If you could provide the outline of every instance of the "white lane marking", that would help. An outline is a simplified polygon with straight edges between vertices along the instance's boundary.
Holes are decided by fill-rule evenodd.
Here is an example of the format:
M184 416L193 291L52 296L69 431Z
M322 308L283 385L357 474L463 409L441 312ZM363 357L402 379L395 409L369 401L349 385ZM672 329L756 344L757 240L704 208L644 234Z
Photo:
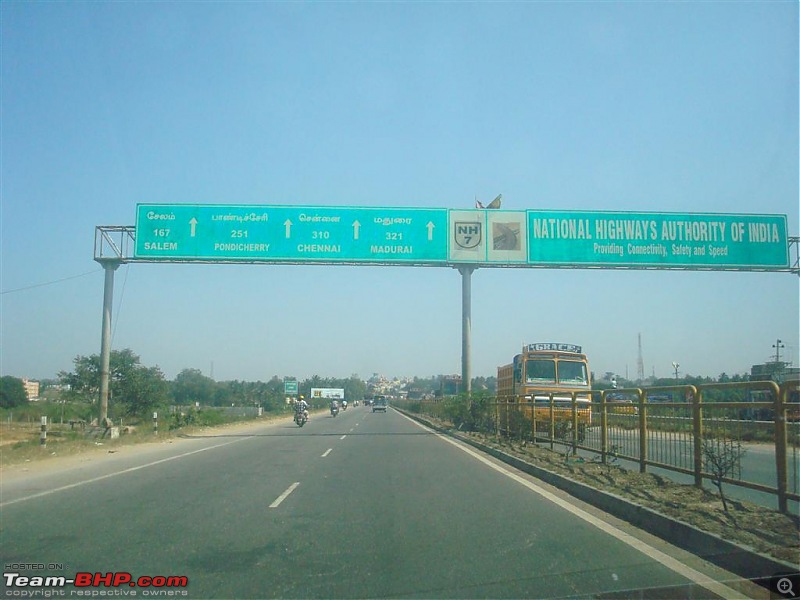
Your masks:
M269 505L269 508L276 508L297 488L300 484L300 482L295 482L287 488L288 489L276 499L273 503Z
M618 529L589 513L567 502L557 496L501 466L494 463L463 444L446 436L434 431L406 416L402 415L413 423L466 453L495 470L507 476L561 508L637 550L671 570L723 598L737 598L742 596L741 592L736 591L691 568L665 553L634 537Z
M340 440L344 440L347 436L346 433L344 436L343 434L340 438Z
M332 448L329 448L325 453L320 456L323 457L323 458L328 456L332 450Z
M250 438L245 437L208 447L199 449L134 467L113 473L108 474L77 482L31 495L0 503L0 507L5 507L10 505L53 494L75 488L121 475L131 473L143 469L186 457L206 451L222 447L245 440Z

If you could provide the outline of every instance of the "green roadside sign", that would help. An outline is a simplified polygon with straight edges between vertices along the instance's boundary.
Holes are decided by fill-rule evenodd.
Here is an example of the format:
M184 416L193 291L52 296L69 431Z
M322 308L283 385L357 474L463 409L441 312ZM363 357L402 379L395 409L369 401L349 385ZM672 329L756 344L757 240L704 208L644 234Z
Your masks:
M293 379L284 379L284 393L287 395L297 395L298 391L298 384L297 380Z
M400 263L444 264L447 257L447 209L303 206L139 204L137 208L135 258L151 260L229 262L237 261L279 263Z

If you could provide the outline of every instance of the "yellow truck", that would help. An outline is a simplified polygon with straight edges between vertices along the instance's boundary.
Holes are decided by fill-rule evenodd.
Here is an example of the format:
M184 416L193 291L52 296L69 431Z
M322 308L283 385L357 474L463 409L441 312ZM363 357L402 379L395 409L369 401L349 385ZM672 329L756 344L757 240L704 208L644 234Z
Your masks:
M515 412L522 415L530 422L536 421L536 431L550 431L551 420L559 431L569 430L569 426L573 421L573 398L576 404L578 440L584 441L587 427L591 424L591 385L588 361L580 346L562 343L534 343L523 346L521 353L514 356L513 363L498 367L497 392L499 425L502 430L510 421L509 416Z

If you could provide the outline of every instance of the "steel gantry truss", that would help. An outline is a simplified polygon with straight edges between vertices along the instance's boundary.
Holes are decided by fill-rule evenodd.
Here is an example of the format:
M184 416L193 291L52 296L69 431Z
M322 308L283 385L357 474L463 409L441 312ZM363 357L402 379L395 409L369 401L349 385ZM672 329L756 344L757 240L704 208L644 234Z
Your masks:
M324 261L283 261L267 262L252 260L188 260L136 258L135 253L136 230L134 226L97 226L95 231L94 260L104 266L105 280L101 347L100 424L107 422L110 366L111 326L111 313L113 302L114 273L121 264L130 263L188 263L211 264L225 263L236 264L332 264ZM787 237L789 266L776 268L695 268L672 266L610 266L604 267L569 264L552 265L468 264L447 263L442 265L458 269L462 277L462 381L466 392L471 393L471 278L473 271L480 267L531 268L643 270L677 270L789 272L800 275L800 237ZM397 266L397 263L370 262L368 266ZM401 266L433 266L428 264L405 263ZM360 263L337 262L333 264L346 265L364 265Z
M603 266L580 264L541 264L497 264L491 263L471 264L449 263L438 265L432 265L428 263L404 263L375 261L370 263L317 261L310 260L296 261L283 260L268 262L261 260L231 259L168 259L136 258L135 253L135 226L97 226L95 231L94 260L102 264L107 262L126 263L169 263L218 264L222 263L237 264L331 265L360 266L444 266L460 269L464 267L476 268L518 268L630 270L716 271L773 272L788 272L800 275L800 237L787 237L789 265L785 267L695 267L662 265L664 266L625 266L613 265Z

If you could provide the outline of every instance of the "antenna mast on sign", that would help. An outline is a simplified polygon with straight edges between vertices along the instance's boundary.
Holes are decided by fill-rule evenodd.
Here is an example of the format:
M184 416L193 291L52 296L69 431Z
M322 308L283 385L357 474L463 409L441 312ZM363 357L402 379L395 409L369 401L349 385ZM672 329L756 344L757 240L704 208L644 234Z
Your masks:
M637 372L638 380L640 381L644 380L644 368L642 352L641 333L638 333L638 351L637 368Z

